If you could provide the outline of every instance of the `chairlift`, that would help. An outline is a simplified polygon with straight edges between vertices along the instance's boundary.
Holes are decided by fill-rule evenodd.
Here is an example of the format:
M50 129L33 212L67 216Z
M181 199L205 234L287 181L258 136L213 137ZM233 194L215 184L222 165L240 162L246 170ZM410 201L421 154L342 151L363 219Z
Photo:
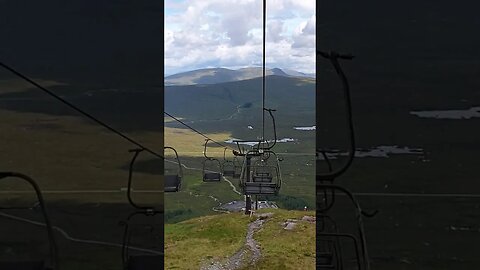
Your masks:
M226 152L227 148L225 148L224 151L224 159L222 165L222 171L224 176L230 176L235 178L239 178L240 177L241 169L241 164L238 160L236 156L234 156L232 160L230 160L226 159Z
M122 255L123 269L128 270L140 270L161 269L164 264L164 254L159 252L153 255L151 254L129 254L130 249L129 246L131 235L131 231L130 220L134 217L142 215L149 217L153 217L158 214L163 214L163 211L156 210L154 206L141 205L135 202L132 197L132 184L133 166L137 157L145 149L139 148L141 149L133 149L128 151L135 153L130 163L129 174L127 189L127 197L131 206L137 210L129 215L126 220L121 222L120 224L125 226L122 250Z
M142 206L138 204L133 201L132 192L133 172L134 165L137 158L139 154L145 150L146 149L140 148L135 148L137 149L132 149L128 150L129 152L134 153L129 166L129 173L127 187L127 198L130 204L135 208L145 210L152 209L155 207L151 206Z
M222 172L224 176L232 176L232 178L235 174L235 168L236 170L233 160L227 160L226 157L226 152L227 148L224 148L224 152L222 166Z
M340 239L350 240L355 251L355 259L356 269L361 270L366 270L370 269L368 254L362 216L369 217L373 217L377 213L367 213L362 210L358 202L352 193L348 190L338 185L322 184L317 184L317 192L321 192L324 190L335 190L344 194L350 199L354 206L356 211L355 215L357 223L358 236L350 233L341 233L337 230L337 226L335 222L327 213L330 209L331 205L327 210L322 208L318 209L320 213L319 217L319 221L325 224L323 226L319 227L317 233L317 269L343 269L343 262L342 257L344 256ZM321 244L327 242L327 246L321 247ZM325 225L326 223L330 223L330 226Z
M53 227L50 220L43 198L40 188L34 180L28 176L20 173L12 172L0 172L0 179L11 177L23 179L31 185L35 191L38 202L38 206L40 207L45 223L50 249L50 266L47 266L46 260L32 261L0 261L0 269L3 270L59 270L58 262L57 247L53 231ZM32 209L29 207L23 207L21 208L14 208L16 209ZM2 209L14 209L12 208L2 207Z
M357 270L369 270L370 266L367 249L366 241L363 226L362 216L373 217L378 212L367 213L362 210L358 202L350 191L340 186L332 184L336 178L345 173L352 163L355 155L355 140L353 126L349 86L347 79L341 68L338 59L353 59L352 55L333 52L328 53L317 50L317 55L329 59L340 79L343 85L344 97L347 118L346 122L349 138L349 151L347 160L340 168L333 170L332 165L325 151L321 149L317 149L316 153L317 159L317 168L320 168L320 155L323 155L323 160L327 163L328 169L328 173L322 173L317 170L316 176L317 198L317 214L320 222L324 221L324 226L317 228L317 269L343 269L343 255L340 239L350 240L353 244L356 259L355 261ZM358 235L343 233L338 232L335 222L328 214L335 203L336 191L345 194L351 201L355 208L356 212ZM326 248L319 245L322 243L327 243ZM330 222L331 226L325 226L326 222Z
M172 150L175 154L175 158L176 162L178 165L178 169L176 174L165 174L164 177L164 191L167 192L177 192L180 190L182 178L183 178L183 172L181 163L177 152L174 148L170 147L164 147L164 149L168 149Z
M124 270L146 270L163 269L164 265L164 253L161 251L150 251L146 249L142 250L141 253L132 254L131 241L134 229L132 227L134 226L130 223L134 217L140 216L144 216L152 218L158 214L162 214L162 212L153 209L149 209L145 211L137 211L130 214L125 221L123 221L119 224L125 227L124 231L122 247L122 261ZM158 230L158 235L161 236L163 235L163 230ZM154 230L154 227L150 225L149 227L151 234ZM162 241L158 240L157 243Z
M252 178L253 182L272 182L273 180L272 172L275 168L272 166L268 165L268 164L267 160L263 158L263 154L261 158L257 161L255 163L252 167L253 171L252 172Z
M222 174L221 172L222 168L221 163L218 159L212 157L208 157L206 153L207 151L207 144L210 139L206 139L204 147L204 151L203 153L205 157L205 159L203 162L202 170L203 176L203 181L206 182L220 182L222 178Z
M277 138L275 120L272 112L276 110L263 108L268 111L271 117L273 124L274 139L271 145L265 141L258 141L257 147L242 154L240 147L240 155L244 155L244 160L239 184L243 191L244 195L278 195L279 191L281 187L282 179L280 167L280 159L275 152L271 149L275 146ZM273 156L273 161L269 159Z
M233 176L235 178L240 178L241 173L242 163L240 162L236 156L233 158L233 162L235 167L235 172Z
M244 195L278 195L282 181L279 160L275 152L267 149L263 149L263 153L261 153L257 150L251 150L245 153L245 157L240 178L240 182L239 184L243 191ZM275 156L274 164L272 165L268 164L262 159L265 153Z

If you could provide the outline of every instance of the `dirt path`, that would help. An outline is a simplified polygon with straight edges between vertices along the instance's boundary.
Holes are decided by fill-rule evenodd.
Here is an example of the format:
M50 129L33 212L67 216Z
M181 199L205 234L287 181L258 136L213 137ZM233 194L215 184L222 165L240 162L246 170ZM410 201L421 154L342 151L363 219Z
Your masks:
M259 245L254 238L254 233L261 229L267 220L273 213L266 213L259 217L254 221L249 224L247 230L245 245L241 248L224 263L216 262L212 262L210 265L201 267L201 270L234 270L242 268L248 266L255 265L261 257L261 250Z

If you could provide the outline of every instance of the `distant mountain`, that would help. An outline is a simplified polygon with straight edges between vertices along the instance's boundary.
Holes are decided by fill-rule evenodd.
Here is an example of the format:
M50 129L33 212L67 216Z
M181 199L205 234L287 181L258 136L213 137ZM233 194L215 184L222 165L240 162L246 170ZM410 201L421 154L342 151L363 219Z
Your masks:
M300 72L293 70L287 69L283 69L283 73L284 72L289 75L295 77L302 77L311 78L315 78L315 73L306 73Z
M262 68L258 67L250 67L248 68L242 68L237 70L233 70L224 68L214 68L200 69L176 74L165 77L165 85L169 86L180 85L210 84L213 84L251 79L261 77L262 75ZM315 74L308 74L292 70L274 68L266 70L266 75L274 75L288 77L300 77L315 78Z
M176 86L167 86L164 93L165 99L165 110L175 115L189 119L218 119L223 118L231 114L234 108L243 108L242 111L251 110L256 110L262 106L262 81L260 76L252 79L212 84L182 85ZM301 115L306 112L314 118L315 104L315 80L310 78L303 78L293 77L286 75L270 75L266 77L266 86L267 104L273 108L282 108L281 113ZM281 72L275 70L271 72Z

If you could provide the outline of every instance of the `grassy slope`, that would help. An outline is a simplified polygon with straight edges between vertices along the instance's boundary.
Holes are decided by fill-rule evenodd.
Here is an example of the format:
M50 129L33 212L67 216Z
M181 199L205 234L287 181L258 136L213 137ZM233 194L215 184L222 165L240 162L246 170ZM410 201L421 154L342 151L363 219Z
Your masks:
M211 260L222 260L234 254L244 243L247 224L254 219L239 213L232 213L219 216L208 216L193 219L174 224L166 225L165 230L166 248L165 246L166 269L199 269L202 263ZM300 222L293 231L285 231L279 223L284 221L288 218L300 218L306 215L314 215L313 212L274 210L269 209L268 212L274 212L274 216L266 222L263 229L256 233L254 237L261 246L262 258L253 269L313 269L315 260L315 224Z
M258 212L273 212L274 216L265 224L264 229L258 232L255 237L262 247L263 258L254 269L315 269L315 223L299 222L293 231L286 231L278 224L288 219L300 219L306 215L315 215L315 212L309 211L290 211L266 209Z

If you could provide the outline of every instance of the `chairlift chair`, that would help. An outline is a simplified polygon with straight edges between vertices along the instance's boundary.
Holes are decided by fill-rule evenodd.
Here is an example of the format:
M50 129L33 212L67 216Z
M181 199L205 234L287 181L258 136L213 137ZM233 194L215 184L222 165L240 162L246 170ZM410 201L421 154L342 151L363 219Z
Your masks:
M130 223L133 217L143 215L148 217L152 217L162 212L151 209L144 211L137 211L130 214L125 221L119 223L125 227L124 232L122 247L122 254L123 270L150 270L163 269L164 265L164 253L159 251L154 253L146 250L140 254L131 254L130 249L131 251L130 243L133 229ZM160 231L158 235L162 235Z
M317 51L317 55L329 59L341 81L343 86L345 106L347 118L346 121L349 139L349 151L347 161L339 168L334 171L327 155L322 149L317 149L317 168L320 167L320 154L321 154L329 169L327 173L321 173L317 170L316 176L317 198L317 216L325 221L329 220L333 225L333 231L328 229L327 225L317 230L317 244L326 239L334 243L333 249L321 250L317 245L317 265L317 269L343 269L343 263L341 247L338 239L347 239L353 242L356 260L356 269L363 270L369 270L370 266L363 224L362 216L372 217L378 212L368 213L364 212L360 207L359 203L351 192L347 189L333 184L335 179L345 173L352 163L355 155L355 139L353 126L351 104L348 81L337 59L345 59L350 60L354 56L347 54L340 54L334 51L327 53L328 52ZM335 198L336 192L342 193L348 197L355 207L358 234L356 235L338 232L335 222L327 215L335 203Z
M164 149L169 149L175 152L176 162L178 165L178 169L176 174L165 174L164 177L164 191L167 192L178 192L180 189L183 176L182 166L177 152L174 148L170 147L164 147Z
M278 195L282 181L278 156L272 151L264 148L261 154L258 150L251 150L246 153L239 184L243 191L244 195ZM275 158L275 165L267 165L264 160L257 161L252 165L252 158L261 158L265 153L272 154Z
M224 151L224 159L222 163L222 171L223 175L228 176L234 176L235 174L235 165L232 160L227 160L226 157L226 152L227 148L225 148Z
M129 166L129 173L127 185L127 198L129 202L134 208L146 210L147 209L151 209L154 207L146 206L141 206L133 201L132 194L133 170L134 166L134 165L137 158L139 154L145 150L146 149L140 148L135 148L137 149L132 149L128 150L129 152L134 153Z
M238 141L237 144L239 148L239 155L243 156L244 160L240 178L239 185L243 192L247 197L251 195L278 195L278 194L281 187L282 179L279 161L282 161L272 149L276 144L277 139L275 119L272 113L276 110L264 108L263 110L268 112L272 120L274 137L273 143L271 145L266 141L257 141L256 147L243 153ZM273 162L268 160L273 157ZM264 145L261 148L260 145Z
M127 197L131 206L137 210L129 215L126 220L121 222L120 224L125 226L122 250L122 257L123 269L128 270L139 270L162 269L164 264L164 258L163 253L158 252L157 254L130 254L129 242L131 234L130 221L133 217L141 215L152 217L158 214L164 214L160 211L155 209L155 207L146 205L141 205L135 202L131 194L132 192L132 181L133 167L136 157L145 149L133 149L128 151L135 153L131 161L127 189Z
M343 265L341 245L339 241L341 239L350 240L355 251L355 259L356 269L361 270L366 270L370 269L368 254L362 216L371 217L375 216L377 212L367 213L362 210L359 203L351 192L347 189L337 185L329 184L321 184L317 183L317 195L323 195L325 190L337 191L344 194L352 203L354 207L357 226L358 236L350 233L339 233L336 224L327 214L331 207L331 205L327 205L317 204L317 209L320 213L319 218L324 223L330 223L330 226L323 225L317 232L317 250L319 251L317 254L317 269L340 269L344 269L339 265ZM334 244L327 250L320 250L318 245L323 241L329 241ZM333 268L332 265L336 266Z
M53 232L53 228L46 208L40 188L34 180L28 176L20 173L12 172L0 172L0 180L4 178L11 177L23 179L27 182L34 188L43 217L45 221L47 233L50 249L50 261L51 267L47 266L45 260L35 261L0 261L0 269L3 270L58 270L57 246L55 240ZM4 209L10 209L7 207L1 207ZM30 209L27 207L22 207L25 209Z
M254 182L258 182L271 183L273 180L273 176L272 172L275 172L276 168L273 166L269 165L267 161L262 158L256 162L252 167L253 171L252 172L252 181Z
M220 182L222 178L222 173L220 172L222 168L221 163L218 159L210 157L208 157L206 153L207 149L207 144L210 139L206 139L204 147L204 151L203 153L205 157L205 159L203 162L202 170L203 176L203 181L206 182Z
M236 156L233 158L233 162L235 166L235 171L233 177L235 178L239 178L241 174L241 170L242 166L241 162L239 162Z

